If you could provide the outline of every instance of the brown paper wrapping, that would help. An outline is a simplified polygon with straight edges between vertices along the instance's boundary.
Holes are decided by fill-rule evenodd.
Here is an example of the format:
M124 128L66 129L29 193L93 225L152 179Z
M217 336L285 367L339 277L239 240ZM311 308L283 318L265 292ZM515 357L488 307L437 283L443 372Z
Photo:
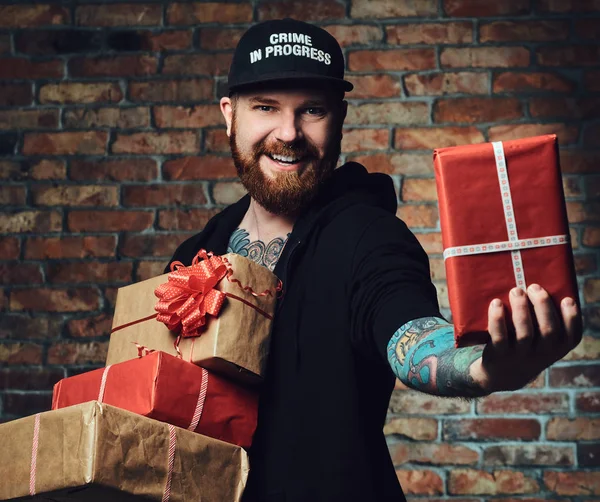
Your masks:
M183 359L225 375L250 383L258 381L263 374L269 347L270 334L272 321L239 300L227 298L218 317L207 316L206 328L199 337L181 339L179 346ZM116 331L111 335L106 364L115 364L138 357L137 343L151 349L163 351L173 355L177 354L174 345L177 336L154 318ZM257 294L267 290L273 291L272 295L256 297L225 278L220 281L216 289L234 294L255 305L270 315L274 315L276 300L275 289L279 280L268 269L234 253L223 255L231 264L234 278L238 280L245 286L250 286ZM157 301L154 291L159 285L166 282L168 273L154 278L119 289L113 319L113 329L139 319L147 317L155 313L154 307Z
M30 475L35 415L0 425L2 452L0 458L0 500L14 499L18 500L115 501L162 500L167 478L168 462L169 429L167 424L91 400L86 403L40 414L40 422L35 489L36 495L30 498ZM176 427L176 446L169 502L186 502L190 501L215 502L240 501L248 473L247 455L242 448Z

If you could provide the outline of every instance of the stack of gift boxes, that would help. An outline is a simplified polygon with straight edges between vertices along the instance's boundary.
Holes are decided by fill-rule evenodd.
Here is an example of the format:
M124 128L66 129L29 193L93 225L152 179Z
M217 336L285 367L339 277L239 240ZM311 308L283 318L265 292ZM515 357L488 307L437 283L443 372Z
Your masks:
M61 380L54 387L52 410L1 425L0 432L3 442L0 458L0 500L37 497L41 500L136 500L140 497L164 501L238 501L241 497L249 470L246 449L250 447L257 420L259 383L264 371L279 281L270 271L238 255L213 256L201 251L189 267L174 263L171 273L119 289L115 311L106 367Z

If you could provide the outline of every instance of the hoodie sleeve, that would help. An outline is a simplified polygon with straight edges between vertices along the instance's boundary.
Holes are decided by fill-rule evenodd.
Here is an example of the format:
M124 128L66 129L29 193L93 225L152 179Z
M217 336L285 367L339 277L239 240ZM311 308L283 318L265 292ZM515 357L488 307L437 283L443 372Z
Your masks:
M430 269L427 255L414 235L401 220L388 213L378 217L367 225L357 245L353 259L351 287L350 294L352 341L357 349L368 354L381 357L387 363L387 344L397 329L410 320L431 316L442 317L439 311L436 290L430 279Z

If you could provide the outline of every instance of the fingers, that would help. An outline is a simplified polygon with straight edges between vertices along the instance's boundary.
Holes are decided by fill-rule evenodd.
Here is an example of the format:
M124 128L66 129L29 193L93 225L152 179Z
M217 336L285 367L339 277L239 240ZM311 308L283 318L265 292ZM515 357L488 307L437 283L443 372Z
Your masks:
M582 318L578 308L574 300L567 297L562 300L561 305L561 311L563 322L565 327L567 343L571 349L578 345L581 340L583 328L582 327Z
M518 350L528 351L531 347L534 337L534 332L532 320L530 314L528 300L526 293L520 288L517 287L512 289L509 295L509 299L512 311L512 318L515 329L515 339Z
M544 289L537 284L533 284L528 287L527 293L534 310L540 337L540 342L548 347L555 345L557 341L566 341L561 338L562 329L561 324L550 296Z
M490 304L488 311L488 329L494 349L497 353L502 354L506 353L509 348L509 343L508 336L504 314L504 307L500 299L494 299Z

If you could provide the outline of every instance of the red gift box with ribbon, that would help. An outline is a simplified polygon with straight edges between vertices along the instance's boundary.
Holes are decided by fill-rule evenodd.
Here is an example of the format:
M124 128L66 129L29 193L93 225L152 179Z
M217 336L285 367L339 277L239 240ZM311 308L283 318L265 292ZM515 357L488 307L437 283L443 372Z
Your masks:
M113 364L136 358L138 345L180 356L185 360L240 381L251 383L259 381L263 375L269 348L271 326L280 282L272 272L248 259L233 253L222 256L214 256L201 250L188 268L180 263L173 263L171 272L118 290L106 364Z
M60 380L54 387L52 410L95 400L217 439L248 448L251 444L257 421L258 397L257 391L240 386L205 369L162 352L153 352L143 357Z
M563 297L569 296L579 301L557 149L557 139L554 134L517 140L443 148L434 150L434 162L449 300L457 346L487 341L487 320L489 304L495 298L500 298L506 307L508 328L513 330L508 293L515 286L525 289L529 284L537 283L549 292L557 310Z

